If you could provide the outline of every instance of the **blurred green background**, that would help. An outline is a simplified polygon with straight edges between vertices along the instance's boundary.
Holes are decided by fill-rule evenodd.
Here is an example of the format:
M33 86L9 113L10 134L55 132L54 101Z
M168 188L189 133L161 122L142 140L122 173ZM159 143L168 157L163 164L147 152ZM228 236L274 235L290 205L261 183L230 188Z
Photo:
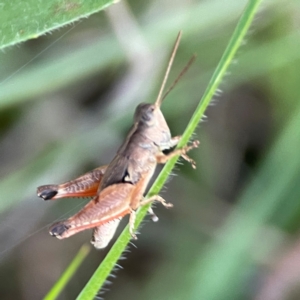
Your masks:
M35 195L36 187L43 184L63 182L110 161L130 128L135 107L141 102L153 102L157 94L172 45L179 30L183 29L183 38L171 73L170 82L175 78L193 53L197 53L197 60L181 82L165 101L162 108L173 135L182 134L227 44L246 2L230 0L198 1L135 1L121 2L91 17L52 33L7 49L0 54L0 265L0 299L41 299L53 285L75 255L82 244L90 240L91 232L84 232L66 240L60 241L49 236L48 228L51 223L75 213L88 200L72 199L44 202ZM212 105L207 112L207 119L201 123L194 137L201 141L201 146L190 154L197 162L197 171L193 170L187 163L178 164L161 195L174 204L174 209L167 210L157 205L156 211L161 221L154 223L148 217L141 228L139 238L119 262L124 269L114 271L113 285L106 285L105 299L267 299L300 299L300 265L299 227L300 223L299 179L300 171L300 104L298 100L300 60L300 1L264 1L241 50ZM93 249L59 299L75 299L111 246L101 252ZM128 222L126 217L118 232Z

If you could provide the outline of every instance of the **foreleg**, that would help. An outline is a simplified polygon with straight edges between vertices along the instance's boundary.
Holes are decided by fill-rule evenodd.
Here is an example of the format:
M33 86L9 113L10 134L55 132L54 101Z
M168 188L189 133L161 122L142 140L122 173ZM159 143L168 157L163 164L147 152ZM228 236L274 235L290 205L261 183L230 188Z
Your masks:
M164 164L170 159L175 156L177 156L179 155L191 164L193 168L196 168L196 164L195 161L190 158L186 153L192 149L195 148L197 148L199 144L199 141L193 141L192 145L186 146L180 149L176 149L170 153L166 154L162 153L162 152L156 155L157 163Z

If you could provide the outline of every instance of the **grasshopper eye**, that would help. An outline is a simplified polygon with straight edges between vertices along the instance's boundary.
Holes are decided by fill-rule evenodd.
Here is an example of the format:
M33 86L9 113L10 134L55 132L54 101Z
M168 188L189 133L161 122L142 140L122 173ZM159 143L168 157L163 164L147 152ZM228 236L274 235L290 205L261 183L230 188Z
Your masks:
M151 106L149 107L142 113L141 118L144 122L148 122L152 120L153 119L153 115L154 107Z
M142 104L139 105L136 110L134 120L135 118L135 122L137 122L148 123L146 124L152 123L152 122L154 118L154 113L155 107L153 106L155 105L142 103Z

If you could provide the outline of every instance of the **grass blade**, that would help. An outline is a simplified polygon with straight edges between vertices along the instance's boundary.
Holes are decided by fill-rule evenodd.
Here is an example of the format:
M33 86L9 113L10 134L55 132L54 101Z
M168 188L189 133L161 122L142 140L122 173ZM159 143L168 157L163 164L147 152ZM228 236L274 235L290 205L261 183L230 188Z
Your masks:
M43 299L46 300L51 300L56 299L75 273L82 263L90 251L90 246L86 244L84 244L80 249L75 257L67 268L62 275L47 294Z

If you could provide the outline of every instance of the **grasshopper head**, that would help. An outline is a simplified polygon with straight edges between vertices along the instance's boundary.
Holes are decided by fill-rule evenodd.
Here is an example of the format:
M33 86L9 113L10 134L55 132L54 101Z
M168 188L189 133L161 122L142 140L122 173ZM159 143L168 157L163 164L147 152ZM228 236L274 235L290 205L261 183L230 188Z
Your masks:
M171 134L169 128L163 115L160 109L161 104L168 94L175 86L180 79L188 69L193 61L195 60L195 54L191 59L164 95L163 93L168 76L180 41L181 35L181 30L177 37L168 65L163 81L156 100L154 104L148 104L142 103L137 107L135 112L134 121L138 128L140 134L152 141L161 148L170 142L171 138Z
M138 126L143 133L143 135L159 145L159 144L164 143L169 141L171 137L170 130L162 113L159 106L154 104L140 103L136 109L134 117L134 122L138 124Z

